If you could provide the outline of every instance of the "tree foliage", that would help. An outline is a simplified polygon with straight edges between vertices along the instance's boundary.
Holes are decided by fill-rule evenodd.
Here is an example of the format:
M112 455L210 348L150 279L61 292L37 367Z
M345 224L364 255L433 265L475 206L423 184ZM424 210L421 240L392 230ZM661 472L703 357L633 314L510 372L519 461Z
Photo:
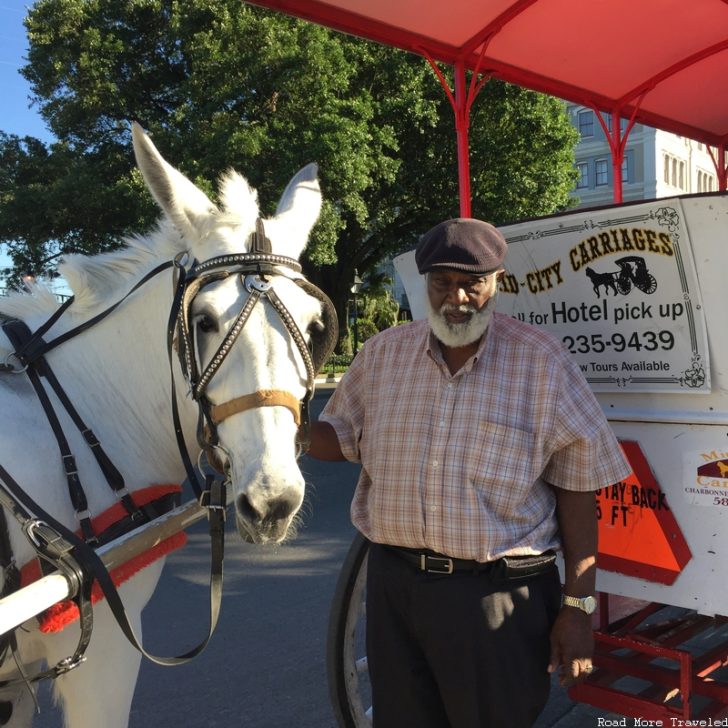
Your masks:
M309 161L318 161L325 204L306 257L307 273L332 296L343 321L355 268L364 276L384 258L413 246L419 235L439 220L459 214L452 110L425 60L231 0L38 0L26 20L31 46L23 73L33 87L37 107L58 141L48 146L31 138L0 135L0 242L8 247L16 268L39 274L52 269L58 256L69 251L94 252L115 246L123 234L149 226L157 213L133 165L128 122L136 120L149 130L164 156L213 196L213 182L227 167L235 167L257 188L264 211L270 213L290 176ZM565 208L574 179L573 154L575 135L560 101L490 80L474 105L471 123L473 214L498 224Z

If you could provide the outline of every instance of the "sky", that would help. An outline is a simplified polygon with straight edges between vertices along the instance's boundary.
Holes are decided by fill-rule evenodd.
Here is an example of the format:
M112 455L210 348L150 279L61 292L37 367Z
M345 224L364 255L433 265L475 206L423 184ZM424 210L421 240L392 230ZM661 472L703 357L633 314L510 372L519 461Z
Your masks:
M33 4L25 0L0 0L0 131L21 136L30 135L48 142L53 138L35 109L30 107L30 87L19 72L24 63L27 52L27 39L23 20L27 12L27 5Z
M53 138L35 108L30 107L30 87L19 71L24 64L27 51L27 39L23 21L27 11L28 0L0 0L0 131L21 136L29 135L48 142ZM0 245L0 269L9 266L8 259Z

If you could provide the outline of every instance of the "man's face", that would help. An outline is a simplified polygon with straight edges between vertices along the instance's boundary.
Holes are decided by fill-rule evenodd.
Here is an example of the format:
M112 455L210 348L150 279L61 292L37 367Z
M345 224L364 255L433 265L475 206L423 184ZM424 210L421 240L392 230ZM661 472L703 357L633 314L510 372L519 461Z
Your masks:
M447 346L454 347L465 346L479 340L486 330L495 304L495 296L500 271L484 274L473 274L450 269L440 269L429 272L426 277L429 306L429 320L436 337Z

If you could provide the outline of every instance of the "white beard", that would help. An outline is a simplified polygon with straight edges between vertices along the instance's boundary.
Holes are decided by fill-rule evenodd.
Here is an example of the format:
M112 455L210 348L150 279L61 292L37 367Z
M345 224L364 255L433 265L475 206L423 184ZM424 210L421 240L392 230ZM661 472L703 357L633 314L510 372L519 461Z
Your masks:
M460 348L478 341L486 332L496 306L497 294L494 294L480 311L470 304L459 305L445 304L438 310L434 310L428 299L428 321L435 336L441 343L450 348ZM449 311L471 313L470 319L462 323L452 323L447 320L444 314Z

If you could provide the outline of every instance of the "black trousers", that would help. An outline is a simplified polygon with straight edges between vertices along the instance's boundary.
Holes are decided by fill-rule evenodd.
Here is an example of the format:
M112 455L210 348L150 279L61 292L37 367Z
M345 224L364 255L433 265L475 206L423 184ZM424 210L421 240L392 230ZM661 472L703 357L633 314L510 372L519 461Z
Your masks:
M550 650L549 634L560 606L560 579L555 564L542 574L515 581L506 581L495 573L456 572L450 575L437 575L421 572L386 547L370 544L367 579L367 652L372 691L374 728L526 728L532 726L548 700L551 679L547 672Z

